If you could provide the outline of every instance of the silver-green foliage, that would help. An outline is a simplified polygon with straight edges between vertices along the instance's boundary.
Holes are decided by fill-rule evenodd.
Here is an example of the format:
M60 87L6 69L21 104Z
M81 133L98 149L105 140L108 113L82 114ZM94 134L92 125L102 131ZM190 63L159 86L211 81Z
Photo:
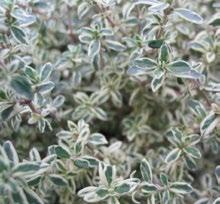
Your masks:
M151 204L220 204L220 162L219 158L220 148L220 57L220 5L218 0L38 0L0 0L0 176L0 204L79 204L83 203L118 204L144 203Z

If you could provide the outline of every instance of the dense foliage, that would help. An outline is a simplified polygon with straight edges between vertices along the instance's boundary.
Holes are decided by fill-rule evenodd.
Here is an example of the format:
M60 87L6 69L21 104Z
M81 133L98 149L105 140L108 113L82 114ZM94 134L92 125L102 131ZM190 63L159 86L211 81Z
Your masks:
M81 204L85 203L116 204L220 204L220 70L220 2L215 0L36 0L0 0L0 181L0 204Z

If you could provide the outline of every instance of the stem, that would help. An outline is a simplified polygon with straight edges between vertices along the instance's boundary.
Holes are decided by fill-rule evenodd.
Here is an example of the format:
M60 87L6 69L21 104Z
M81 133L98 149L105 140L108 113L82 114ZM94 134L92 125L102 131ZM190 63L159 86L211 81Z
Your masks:
M79 42L78 36L73 32L73 27L71 13L71 7L69 6L67 6L68 14L68 23L67 27L68 25L69 36L71 40L72 43L76 43Z
M169 8L165 10L164 13L164 18L159 30L158 31L157 35L156 33L156 38L159 39L161 38L164 33L164 25L166 25L168 21L168 17L171 13L173 10L172 8Z
M106 15L105 14L106 19L109 23L112 28L116 27L118 24L113 21L110 16ZM96 4L98 9L100 13L103 13L107 10L103 10L103 8L97 4ZM121 28L120 26L119 28L118 28L120 32L124 35L126 35L128 34L124 32Z
M196 88L198 92L205 100L208 105L211 106L212 102L210 101L208 97L203 90L200 89L199 86L200 85L198 81L196 81L196 86L197 84Z
M108 16L106 16L106 18L110 24L112 26L110 27L115 27L116 24L114 23L112 19ZM103 8L97 4L98 9L102 14L103 12Z
M35 107L31 100L25 99L26 100L19 101L19 104L24 106L25 105L29 106L29 107L32 111L33 113L40 114L40 113Z
M100 54L100 63L101 69L103 69L105 65L104 61L103 54L102 46L101 45ZM100 44L102 45L102 43Z

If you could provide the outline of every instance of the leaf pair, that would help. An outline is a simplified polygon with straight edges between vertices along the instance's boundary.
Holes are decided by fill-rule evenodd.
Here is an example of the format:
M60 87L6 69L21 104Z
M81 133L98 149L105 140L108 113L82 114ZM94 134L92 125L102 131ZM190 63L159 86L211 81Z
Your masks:
M192 66L188 63L182 60L178 60L174 61L171 60L170 48L167 44L163 44L160 49L159 51L158 62L154 60L147 58L138 58L134 60L132 64L129 68L127 72L130 75L139 75L148 74L152 75L153 78L151 82L151 87L154 93L155 92L163 85L166 75L168 75L180 78L189 79L198 79L202 76L199 72L192 68Z

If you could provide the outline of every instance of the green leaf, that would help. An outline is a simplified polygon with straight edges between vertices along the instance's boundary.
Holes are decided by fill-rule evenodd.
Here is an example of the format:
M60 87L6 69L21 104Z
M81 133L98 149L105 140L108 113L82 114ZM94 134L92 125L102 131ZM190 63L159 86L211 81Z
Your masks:
M220 16L215 16L209 21L209 25L215 26L216 27L220 26Z
M11 106L10 106L5 109L1 112L1 117L3 121L5 121L9 119L11 115L11 113L12 113L14 109L14 105L13 105Z
M102 108L96 107L93 109L92 110L92 111L97 118L103 121L106 121L108 119L107 114Z
M166 190L162 192L162 203L165 204L169 204L170 199L171 201L170 191Z
M157 48L157 49L161 47L163 45L164 41L163 39L158 39L160 40L151 40L148 42L148 46L152 48Z
M145 182L144 183L141 189L142 192L147 194L151 194L157 192L158 188L157 186L151 183Z
M46 63L41 69L40 75L40 79L41 81L48 80L52 72L53 68L51 63Z
M4 90L0 89L0 101L3 100L7 99L7 96Z
M99 197L104 198L108 197L109 196L109 192L108 189L104 188L98 188L96 191L96 193Z
M153 78L151 82L151 87L153 92L155 92L162 86L164 81L165 71L159 68L158 68L154 71L153 76Z
M20 163L13 168L13 172L17 174L18 173L26 174L33 173L39 170L40 169L40 165L35 162L24 162Z
M170 152L169 153L166 157L165 160L166 163L171 163L175 162L179 158L181 154L181 150L177 148L174 149Z
M101 162L99 162L99 172L100 182L106 186L111 186L112 181L115 179L116 173L116 167L114 166L109 165Z
M9 166L8 161L5 161L5 158L0 157L0 173L1 173L6 170L7 170Z
M12 27L11 25L10 31L11 29L11 33L14 39L19 43L26 43L26 36L23 30L18 27L13 25Z
M216 114L212 112L206 116L203 120L200 125L200 130L201 134L206 136L207 135L208 135L213 131L217 124L218 124L219 120Z
M71 157L69 156L71 156L69 151L68 150L68 149L63 146L56 145L58 146L54 146L54 150L55 152L54 153L60 158L67 159Z
M95 56L97 56L100 51L101 47L101 44L99 40L93 40L89 45L88 52L88 56L93 60Z
M201 24L203 23L203 19L200 15L193 11L183 8L178 8L174 10L175 13L182 18L190 22L197 24Z
M181 60L177 60L179 61L176 61L169 63L167 68L168 68L169 71L176 73L180 73L184 72L182 73L189 72L191 70L191 66L186 62Z
M193 170L197 169L197 163L196 163L194 158L190 157L187 155L186 157L185 155L185 159L184 157L186 164L186 165L189 170Z
M135 3L135 5L143 4L152 6L153 5L158 4L161 2L157 0L136 0Z
M108 165L105 170L105 176L109 185L112 183L113 179L113 170L112 166L110 166Z
M35 161L41 161L40 153L38 151L35 147L31 149L29 153L29 156L30 160Z
M14 165L18 164L19 161L17 153L13 145L10 141L6 141L5 143L4 141L3 148L6 153L8 158L13 164Z
M47 81L42 83L37 86L36 87L36 91L40 92L41 94L45 94L50 92L54 89L55 85L52 81Z
M151 167L149 163L146 159L143 159L141 162L140 168L142 177L144 181L152 181L152 172Z
M162 62L166 62L166 64L169 60L170 56L170 52L169 48L167 44L163 44L160 49L159 58L160 61Z
M188 104L190 108L194 114L200 117L205 117L206 113L204 106L198 101L196 100L190 99L188 102Z
M112 102L116 107L121 108L123 103L122 95L117 89L116 91L112 91L111 94L111 98Z
M135 66L130 66L127 71L127 74L130 75L136 75L145 73L146 70L142 68Z
M33 98L33 94L32 90L31 85L27 79L25 77L21 76L17 76L13 78L12 78L11 82L11 86L16 92L17 93L28 98L28 99L32 99Z
M93 133L89 138L89 143L95 145L103 145L108 144L108 142L105 137L105 136L99 133Z
M168 183L168 178L166 174L162 173L160 175L160 180L163 185L167 186L169 182Z
M55 154L51 154L53 155L49 155L47 156L43 159L42 160L43 163L51 164L57 159L57 155Z
M9 14L12 16L16 19L17 25L18 23L21 28L29 26L35 22L36 22L36 16L31 14L31 13L24 11L19 10L21 9L13 9L11 13Z
M38 185L40 182L42 177L40 176L42 175L38 175L33 177L32 177L28 179L28 185L31 186L38 186Z
M25 189L25 194L27 199L30 204L44 204L44 203L40 197L33 191L29 189Z
M190 45L191 49L192 49L198 52L205 53L206 52L206 48L205 45L200 42L192 42Z
M171 184L170 187L170 191L174 192L172 193L180 194L184 194L191 193L193 189L192 188L190 184L183 182L175 182Z
M79 141L75 143L74 148L75 152L77 155L80 154L81 151L83 151L83 142L81 141Z
M177 146L181 143L183 136L182 132L177 128L171 128L166 134L166 136L170 143L174 145L175 146Z
M212 82L210 82L207 84L208 85L204 87L205 90L209 92L220 92L220 83Z
M120 52L124 51L126 48L124 45L119 42L111 40L107 40L105 41L107 46L111 49L115 51Z
M135 59L132 66L130 66L127 72L127 74L131 75L140 74L141 74L153 71L157 65L157 63L153 60L149 58L139 58Z
M194 158L199 159L201 158L201 154L199 150L200 149L198 149L195 147L186 147L185 149L184 147L184 152L190 156Z
M83 168L87 169L89 168L93 168L97 167L99 161L95 158L90 156L84 156L80 158L74 160L74 164L79 168Z
M192 68L187 62L180 60L172 62L167 65L167 69L171 75L182 78L195 79L199 79L202 75L200 73L193 69Z
M81 197L83 197L84 201L91 203L91 202L95 203L99 203L98 202L103 200L109 196L107 193L106 189L104 188L98 188L94 186L90 186L85 188L84 188L78 192L78 196Z
M216 199L213 203L214 204L220 204L220 197Z
M53 99L53 101L52 105L57 108L61 107L64 103L65 101L65 97L63 95L59 95L54 98L56 99Z
M215 173L218 183L220 183L220 166L217 166L215 170Z
M144 57L142 58L136 58L133 63L134 63L134 65L140 68L146 69L146 71L151 70L157 66L157 62L149 58Z
M11 195L13 202L13 203L24 204L29 204L25 195L22 189L18 187L16 190L16 192L12 192Z
M154 5L153 4L150 8L149 6L149 11L156 13L161 13L171 5L169 3L161 2L159 3L158 3Z
M98 189L98 187L93 186L89 186L84 188L78 191L80 192L77 193L79 197L83 197L91 193L93 193L97 191Z
M53 184L58 186L63 187L67 186L68 183L67 180L62 177L62 176L54 174L50 174L52 175L49 175L49 179Z
M131 178L124 180L120 181L115 185L114 192L119 194L122 195L130 193L135 190L138 185L140 181L139 179L135 178Z
M120 185L117 185L114 190L115 192L121 194L128 193L130 190L130 185L126 184L128 183L124 183Z
M104 36L113 36L114 34L114 33L111 29L107 28L102 28L100 32L101 35Z
M90 6L88 2L81 2L83 3L79 4L77 11L77 14L80 20L83 19L84 15L85 17L86 15L89 11L90 10Z
M31 80L35 82L37 82L38 74L36 70L29 66L26 66L25 71L26 72L24 72L27 77Z

